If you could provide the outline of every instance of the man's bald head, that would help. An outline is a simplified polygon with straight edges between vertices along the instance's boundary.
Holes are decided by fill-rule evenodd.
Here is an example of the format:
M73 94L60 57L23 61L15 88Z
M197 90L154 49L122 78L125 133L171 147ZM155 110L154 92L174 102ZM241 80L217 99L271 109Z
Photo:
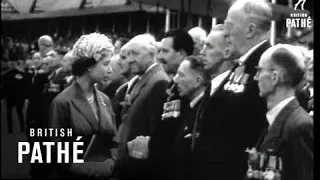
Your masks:
M279 69L279 73L281 74L282 78L283 84L292 87L294 87L300 83L304 76L305 72L305 64L303 55L298 46L296 46L288 44L278 44L276 45L271 47L264 52L261 57L259 63L260 65L264 63L269 64L272 69Z

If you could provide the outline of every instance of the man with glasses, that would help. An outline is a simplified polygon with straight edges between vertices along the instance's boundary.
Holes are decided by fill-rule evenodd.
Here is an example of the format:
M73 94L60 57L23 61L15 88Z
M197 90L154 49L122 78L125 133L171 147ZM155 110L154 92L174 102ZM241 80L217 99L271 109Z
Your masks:
M259 95L265 99L267 104L268 110L266 114L268 125L269 125L261 135L254 149L249 152L254 153L272 153L269 157L269 162L271 162L271 156L276 157L278 163L267 163L270 170L266 172L266 167L259 167L265 177L269 176L280 177L285 180L313 180L313 146L313 120L308 114L300 105L295 94L295 88L302 80L305 73L305 65L303 61L303 57L296 46L285 44L277 44L264 52L260 59L255 78L258 82L259 90ZM247 175L250 177L256 178L252 171L257 169L249 169ZM280 163L283 166L276 166Z

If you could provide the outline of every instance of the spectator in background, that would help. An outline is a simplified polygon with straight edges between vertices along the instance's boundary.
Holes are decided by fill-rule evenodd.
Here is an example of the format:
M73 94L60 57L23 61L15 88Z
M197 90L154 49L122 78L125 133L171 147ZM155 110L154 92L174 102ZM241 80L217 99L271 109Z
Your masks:
M118 66L119 66L120 74L124 76L128 81L132 79L134 75L131 70L131 67L130 63L128 59L127 44L125 44L121 49L119 54L119 58L117 62Z
M206 39L207 35L206 31L200 27L193 27L195 28L191 28L188 32L192 38L194 42L194 50L193 54L195 55L199 55L201 50L202 50L204 44Z
M311 75L311 71L313 67L312 68L311 58L313 58L313 54L309 54L309 49L308 51L307 47L301 46L297 46L303 55L304 60L303 61L305 64L305 70L306 72L304 77L301 82L297 85L295 89L296 89L295 94L300 105L308 112L312 111L311 110L310 106L309 108L309 102L311 98L312 100L311 92L310 90L312 89L313 83L311 79L313 78L313 75Z
M119 53L121 48L124 44L128 42L128 39L124 38L118 38L115 43L114 45L115 49L115 52L110 62L112 69L114 69L110 75L110 78L107 83L103 84L101 84L101 88L100 89L111 99L113 98L115 94L117 89L124 83L128 80L119 72L121 71L119 65L118 66L119 57Z
M17 57L16 51L14 47L14 43L11 37L4 37L3 40L2 55L2 59L5 61L17 61L18 59L18 55Z
M120 52L121 47L126 44L129 40L129 39L122 37L118 38L115 42L114 47L115 47L115 51L114 55L118 55Z
M108 83L102 84L101 82L101 89L111 100L115 96L116 90L123 84L128 80L121 74L121 70L119 64L118 65L119 58L112 58L110 62L110 65L112 69L112 71L107 82ZM116 56L119 57L119 55Z
M40 54L43 59L45 57L48 56L48 53L53 50L54 46L52 38L48 35L45 35L41 36L38 40L38 45Z
M74 76L72 74L72 64L75 58L72 54L72 51L70 51L65 54L65 55L61 60L62 70L61 74L65 75L64 76L64 78L65 84L63 88L65 88L71 84L74 79Z
M24 71L21 71L17 64L19 62L9 61L11 63L9 63L11 67L10 69L7 73L2 76L3 89L4 95L6 102L7 117L8 131L11 135L13 132L13 126L12 111L13 107L16 107L16 109L18 116L20 127L20 131L22 132L24 131L25 123L25 118L23 114L23 108L27 92L25 91L24 90L26 86L26 80Z
M117 61L117 66L118 64L120 74L126 79L126 83L122 84L116 91L114 96L112 99L113 110L114 110L116 118L116 121L117 129L121 123L121 113L124 106L123 105L123 101L124 103L126 93L128 89L132 84L135 80L134 74L132 73L131 69L131 65L128 59L127 44L125 44L121 49L119 54L119 58Z

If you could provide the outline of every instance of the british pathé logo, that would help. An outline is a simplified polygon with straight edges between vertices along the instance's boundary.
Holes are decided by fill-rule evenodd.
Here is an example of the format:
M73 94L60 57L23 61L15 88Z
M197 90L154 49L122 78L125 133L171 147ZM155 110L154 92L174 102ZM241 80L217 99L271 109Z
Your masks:
M290 14L290 18L286 18L286 27L289 28L311 28L312 24L312 20L310 16L305 12L304 5L306 1L307 0L299 0L294 6L294 10L297 12L291 13ZM298 9L298 8L300 4L300 9Z
M294 9L297 10L298 4L299 6L300 4L301 10L304 10L304 5L306 1L307 0L299 0L295 5Z

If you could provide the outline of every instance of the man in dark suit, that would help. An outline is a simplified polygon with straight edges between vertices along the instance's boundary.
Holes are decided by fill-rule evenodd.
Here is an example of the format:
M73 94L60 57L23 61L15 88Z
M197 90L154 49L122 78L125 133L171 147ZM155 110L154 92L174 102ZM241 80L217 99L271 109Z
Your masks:
M152 168L154 177L158 177L163 179L169 177L172 169L169 162L172 160L172 155L171 151L176 137L182 125L182 118L178 115L172 115L175 114L180 113L180 110L183 109L183 103L182 99L179 94L176 83L174 83L173 78L176 74L181 63L186 57L191 55L194 51L194 43L192 37L188 33L188 32L182 29L172 29L164 34L163 38L162 38L158 56L158 60L163 66L166 73L167 73L171 80L167 90L166 99L166 104L173 104L180 103L181 99L181 107L176 109L168 110L171 112L166 112L165 108L162 111L163 115L161 120L157 125L155 130L150 139L149 148L150 149L149 158Z
M195 148L199 162L207 162L211 166L201 166L208 169L206 170L199 168L200 172L206 172L221 180L226 180L243 179L246 171L246 166L247 155L245 152L246 147L251 147L257 140L264 125L266 108L265 104L259 94L257 83L253 78L256 72L255 68L261 55L270 45L268 41L269 28L271 23L272 13L271 7L266 2L249 0L247 1L236 1L230 8L226 18L224 32L228 41L234 49L236 57L239 57L238 63L231 71L216 90L207 106L203 116L199 139L197 141ZM198 175L195 178L201 179L206 177L206 174L194 173ZM198 163L199 167L203 163Z
M225 156L222 152L230 150L225 149L229 144L227 135L223 135L229 131L227 128L230 122L224 121L229 110L225 105L227 100L222 90L230 75L232 70L236 64L234 60L234 52L232 44L227 42L224 33L224 25L220 24L214 26L206 39L205 44L201 52L204 58L205 69L210 73L211 85L210 94L207 98L207 104L203 108L203 116L198 120L199 128L198 127L199 137L195 139L195 146L192 153L193 158L193 167L191 179L225 179L224 175L229 166L224 164L224 162L219 158ZM232 114L232 111L228 113Z
M194 175L194 158L193 153L195 146L195 142L199 135L200 120L205 106L209 99L210 89L210 76L205 69L204 61L202 60L200 56L188 56L181 64L175 77L174 76L174 81L177 85L177 89L179 96L183 98L181 101L181 108L179 117L171 120L177 121L181 121L178 128L176 129L177 133L173 136L169 138L173 140L167 139L169 136L165 136L165 141L171 142L170 145L166 142L160 143L166 147L158 147L167 152L162 153L170 157L164 157L167 162L162 162L157 159L151 165L157 168L166 169L155 163L159 161L161 165L169 167L168 171L162 171L169 174L157 174L157 176L152 176L162 179L193 179ZM148 137L139 136L139 137L132 141L131 150L132 148L130 156L142 159L147 157L149 152L148 145ZM175 104L166 102L163 109L167 112L167 110L172 109ZM157 147L151 144L150 143L150 158L158 158L160 156L154 157L154 150L151 149ZM142 157L137 156L135 152L140 152ZM169 151L165 149L169 147ZM154 136L150 137L154 139Z
M151 135L153 132L157 123L161 118L162 109L162 105L165 100L165 89L167 88L169 79L161 67L156 61L157 48L155 39L150 34L143 34L136 36L128 42L128 59L131 65L131 72L139 76L139 77L127 93L125 99L125 106L122 111L122 121L118 131L119 150L118 169L118 174L120 178L136 178L145 176L148 172L146 162L144 161L134 159L129 156L127 148L127 143L132 140L137 136L142 135Z
M313 136L313 120L304 109L300 106L295 94L295 86L303 79L305 67L302 56L295 46L286 44L279 44L270 48L262 55L257 68L258 69L255 78L258 82L261 97L265 98L267 102L268 110L266 115L269 127L262 133L259 140L256 145L256 149L252 150L251 153L259 152L269 154L269 159L267 159L267 166L259 167L259 171L264 171L264 176L275 177L268 179L295 180L313 180L313 153L314 149ZM271 155L281 161L282 166L271 163ZM252 173L253 168L248 171L248 176L255 178ZM267 168L273 170L265 172Z
M181 111L181 115L182 123L177 134L174 138L174 143L172 147L173 166L172 167L172 178L180 180L189 179L194 179L195 175L194 173L195 163L194 165L195 158L194 153L196 141L200 134L199 128L200 126L204 108L208 102L210 93L210 74L206 71L203 59L198 56L188 56L181 64L175 77L174 78L175 83L177 83L178 90L180 97L186 98Z

